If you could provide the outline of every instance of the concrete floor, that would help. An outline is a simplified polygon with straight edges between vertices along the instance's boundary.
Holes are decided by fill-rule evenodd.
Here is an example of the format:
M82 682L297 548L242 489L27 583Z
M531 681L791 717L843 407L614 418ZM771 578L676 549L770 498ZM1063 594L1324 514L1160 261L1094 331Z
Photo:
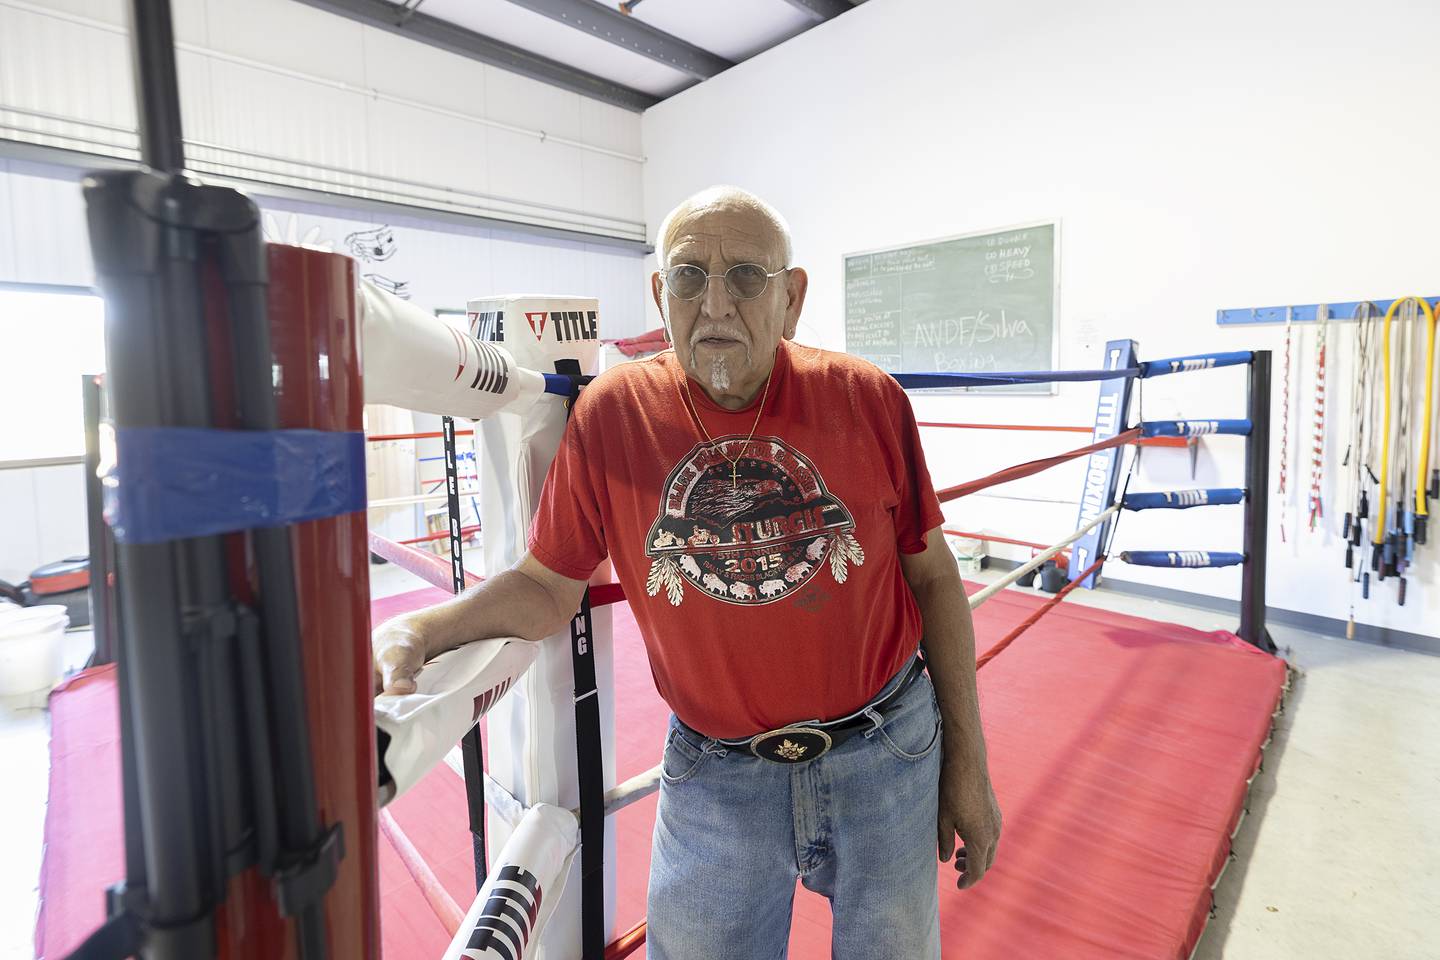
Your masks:
M1249 813L1235 839L1236 856L1217 886L1217 908L1194 955L1195 960L1440 960L1440 657L1357 643L1278 626L1271 631L1294 669L1293 683L1260 774L1252 785ZM11 789L0 795L0 819L7 856L0 861L0 960L30 957L47 782L48 718L41 699L0 701L0 748ZM1208 629L1234 627L1226 614L1102 591L1073 593L1072 601ZM378 598L424 585L393 566L372 567L372 592ZM83 662L86 635L71 634L71 663Z

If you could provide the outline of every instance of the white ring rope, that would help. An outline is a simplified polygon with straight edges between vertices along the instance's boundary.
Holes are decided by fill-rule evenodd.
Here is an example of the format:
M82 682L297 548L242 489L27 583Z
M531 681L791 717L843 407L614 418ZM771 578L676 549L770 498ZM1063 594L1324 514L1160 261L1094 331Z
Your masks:
M1121 509L1121 505L1117 503L1108 508L1091 521L1063 540L1039 554L1023 565L969 597L970 606L972 610L978 607L1003 589L1036 569L1115 514Z

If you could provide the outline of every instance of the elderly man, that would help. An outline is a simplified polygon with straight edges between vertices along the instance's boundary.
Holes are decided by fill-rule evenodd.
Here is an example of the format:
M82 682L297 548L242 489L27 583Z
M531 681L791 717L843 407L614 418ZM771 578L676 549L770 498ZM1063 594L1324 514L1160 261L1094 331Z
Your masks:
M807 273L792 265L789 233L781 217L759 198L734 188L713 188L684 201L661 225L652 289L675 349L607 371L583 391L547 480L523 560L453 601L390 623L376 634L377 665L387 691L408 692L424 660L465 641L494 636L547 637L570 620L592 571L609 554L642 631L658 690L674 713L665 745L649 887L647 950L652 960L731 960L785 956L796 878L833 904L833 956L841 960L939 958L936 859L954 858L961 889L977 883L994 860L1000 826L978 714L972 623L956 565L942 540L940 514L907 398L894 380L864 360L792 344L807 289Z

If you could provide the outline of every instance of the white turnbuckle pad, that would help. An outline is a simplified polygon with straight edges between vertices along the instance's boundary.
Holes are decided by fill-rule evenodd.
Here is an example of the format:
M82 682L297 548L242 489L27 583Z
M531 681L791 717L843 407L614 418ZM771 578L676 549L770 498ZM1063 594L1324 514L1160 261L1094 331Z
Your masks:
M412 694L378 696L375 701L375 725L390 738L379 759L382 782L387 772L393 783L382 789L381 806L400 796L427 774L485 713L503 698L518 682L537 657L538 644L513 638L477 641L440 655L425 665L416 678L417 690Z

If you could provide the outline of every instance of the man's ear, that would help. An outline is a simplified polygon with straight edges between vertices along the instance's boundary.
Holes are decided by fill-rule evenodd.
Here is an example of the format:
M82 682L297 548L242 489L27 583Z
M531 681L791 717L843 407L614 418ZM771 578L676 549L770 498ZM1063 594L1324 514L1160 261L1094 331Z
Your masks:
M803 268L793 267L786 273L786 289L787 301L783 333L784 339L793 340L798 328L798 324L808 288L808 275Z

